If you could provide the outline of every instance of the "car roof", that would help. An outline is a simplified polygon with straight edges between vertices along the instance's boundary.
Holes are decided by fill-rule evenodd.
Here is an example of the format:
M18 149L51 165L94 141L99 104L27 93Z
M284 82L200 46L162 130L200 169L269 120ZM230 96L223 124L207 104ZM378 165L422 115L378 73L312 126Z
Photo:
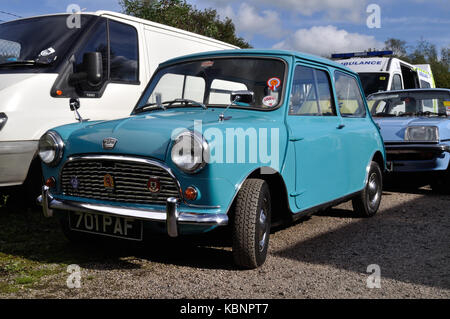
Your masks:
M384 91L371 94L366 98L368 99L373 96L383 95L390 94L411 93L415 93L430 92L438 92L442 93L445 92L450 94L450 89L444 88L419 88L415 89L410 89L398 90Z
M229 56L235 56L242 57L254 55L268 56L272 57L283 56L288 56L322 64L338 69L344 70L353 74L358 74L349 68L331 60L321 57L309 54L299 52L295 51L285 50L263 49L240 49L238 50L227 50L213 51L198 53L177 57L166 61L160 64L160 67L178 63L182 61L189 60L212 57Z

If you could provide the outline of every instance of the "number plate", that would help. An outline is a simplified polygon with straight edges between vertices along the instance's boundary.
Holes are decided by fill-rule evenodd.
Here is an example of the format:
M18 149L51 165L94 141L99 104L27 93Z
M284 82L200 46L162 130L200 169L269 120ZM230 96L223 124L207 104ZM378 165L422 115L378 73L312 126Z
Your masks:
M77 231L98 234L106 236L122 238L124 239L141 241L143 236L143 224L141 220L134 219L101 214L77 212L70 212L69 217L69 225L72 230Z

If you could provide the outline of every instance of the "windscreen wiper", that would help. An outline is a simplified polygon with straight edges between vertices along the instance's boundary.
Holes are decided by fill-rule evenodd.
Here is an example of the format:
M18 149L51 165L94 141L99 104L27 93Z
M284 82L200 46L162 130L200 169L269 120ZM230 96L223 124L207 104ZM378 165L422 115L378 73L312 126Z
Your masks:
M151 107L157 106L157 107L165 110L166 108L164 105L170 106L176 103L183 103L187 105L191 104L194 105L200 106L204 109L206 110L207 108L208 107L204 104L193 100L178 98L180 99L176 99L159 103L149 103L145 104L141 107L140 108L135 110L135 113L139 113L143 112L147 110Z
M3 63L0 63L0 67L7 66L5 67L14 66L32 65L34 66L38 65L40 66L49 65L45 63L41 63L34 60L20 60L18 61L11 61Z

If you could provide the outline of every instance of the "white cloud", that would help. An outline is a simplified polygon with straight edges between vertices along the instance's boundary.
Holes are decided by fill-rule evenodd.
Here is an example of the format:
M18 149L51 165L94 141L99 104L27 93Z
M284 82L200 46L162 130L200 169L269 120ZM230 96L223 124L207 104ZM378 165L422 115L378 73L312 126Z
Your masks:
M343 52L350 52L363 51L372 48L382 48L384 45L373 37L357 33L350 33L345 30L339 29L331 25L326 26L315 26L308 29L300 29L284 40L274 45L273 48L278 49L284 49L293 50L324 56L328 56L332 53Z
M230 5L223 9L219 9L220 16L227 17L232 19L238 33L250 38L256 34L262 34L270 38L279 39L284 35L281 27L281 23L279 15L277 12L269 10L264 10L258 13L256 9L246 3L242 3L240 7L235 12Z
M329 21L342 21L361 22L365 17L368 0L274 0L246 0L246 2L252 4L257 8L265 6L278 11L281 9L292 14L299 14L305 16L310 16L317 13L323 13ZM197 0L197 2L214 6L218 8L228 6L232 3L237 2L237 0Z

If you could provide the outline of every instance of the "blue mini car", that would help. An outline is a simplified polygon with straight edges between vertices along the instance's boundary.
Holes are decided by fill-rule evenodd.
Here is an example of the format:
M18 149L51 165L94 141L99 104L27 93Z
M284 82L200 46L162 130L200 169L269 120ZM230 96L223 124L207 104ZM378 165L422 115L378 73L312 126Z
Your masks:
M450 188L450 89L411 89L376 93L369 96L368 100L374 119L380 126L386 149L388 165L394 173L419 173L423 176L427 177L433 189L439 192L449 194Z
M372 216L378 211L382 194L382 173L385 168L385 151L380 133L370 114L357 74L339 64L317 57L286 51L232 50L199 54L174 59L161 64L129 117L115 121L93 122L85 121L52 129L41 138L39 150L46 182L39 200L45 215L61 218L62 228L69 238L78 238L77 234L87 233L133 240L144 240L147 234L162 233L172 237L208 232L220 226L230 225L234 261L241 268L255 268L263 264L267 254L271 225L303 216L351 199L355 210L361 216Z

